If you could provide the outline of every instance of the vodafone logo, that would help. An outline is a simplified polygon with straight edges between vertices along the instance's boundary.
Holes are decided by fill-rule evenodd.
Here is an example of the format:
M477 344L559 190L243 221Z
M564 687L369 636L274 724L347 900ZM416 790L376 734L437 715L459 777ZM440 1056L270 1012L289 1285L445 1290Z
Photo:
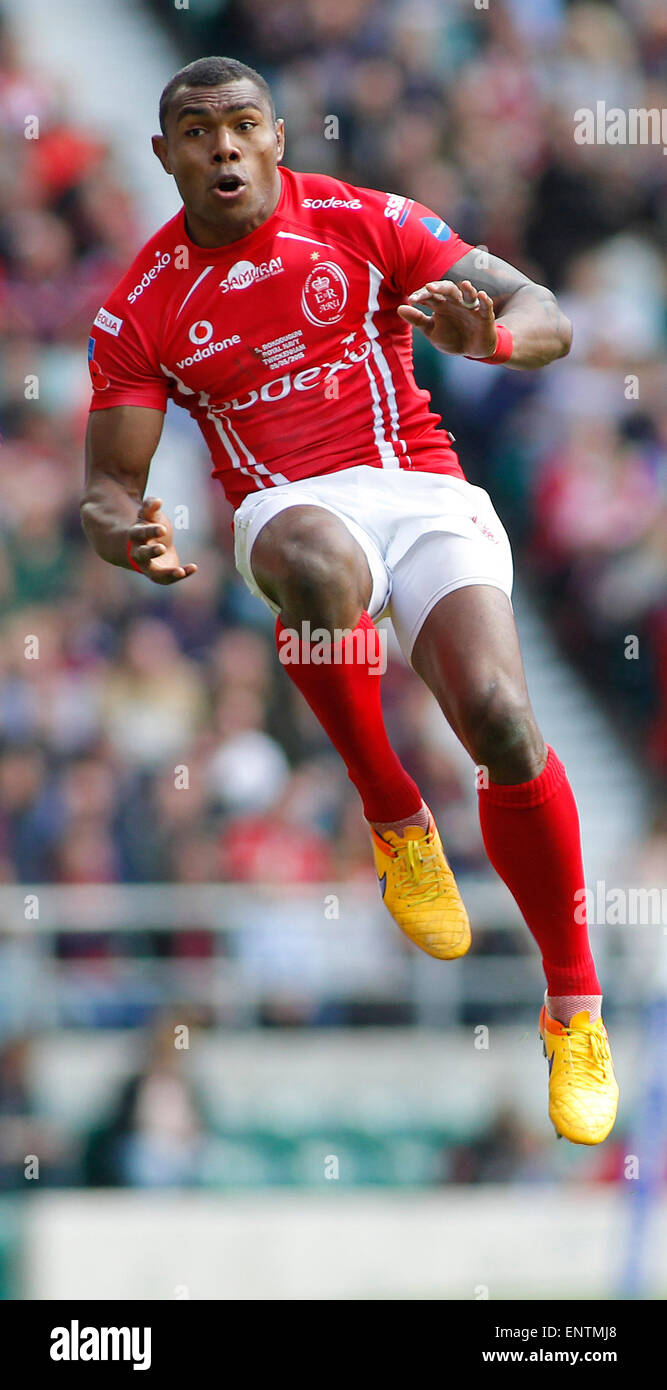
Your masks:
M332 262L323 261L310 271L306 279L302 293L301 306L304 313L311 323L320 326L327 326L340 320L343 314L348 297L349 285L346 276L339 266Z
M207 343L211 338L213 334L213 326L210 321L202 320L194 323L190 326L188 333L189 338L192 343L198 346Z
M211 322L207 320L193 322L188 331L189 340L196 346L196 351L191 355L186 356L177 363L179 370L191 366L227 349L232 346L238 346L242 341L240 336L236 334L222 340L211 342L214 330Z

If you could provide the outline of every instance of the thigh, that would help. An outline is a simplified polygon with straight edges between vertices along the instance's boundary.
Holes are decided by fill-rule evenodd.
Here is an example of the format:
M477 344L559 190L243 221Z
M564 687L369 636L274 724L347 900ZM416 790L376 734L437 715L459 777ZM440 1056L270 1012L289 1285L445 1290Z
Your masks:
M284 566L284 553L294 552L294 546L320 556L324 547L319 543L326 538L330 549L346 556L345 568L358 574L363 601L371 617L376 618L386 607L391 586L390 576L377 546L360 525L294 483L289 489L273 489L259 496L246 499L235 515L234 522L236 567L251 592L264 600L275 613L279 613L278 577Z
M412 665L433 693L451 726L475 762L488 764L494 781L518 782L536 775L544 763L545 745L530 704L517 630L509 598L498 587L474 584L450 592L432 607L413 645Z
M476 516L469 518L451 518L451 525L459 529L426 530L392 566L391 616L398 640L407 659L414 665L413 651L431 613L445 597L468 588L496 590L506 601L501 605L492 596L487 600L463 600L464 605L478 608L479 604L499 606L512 617L510 600L513 581L513 565L509 541L498 519L494 530L483 522L481 530Z

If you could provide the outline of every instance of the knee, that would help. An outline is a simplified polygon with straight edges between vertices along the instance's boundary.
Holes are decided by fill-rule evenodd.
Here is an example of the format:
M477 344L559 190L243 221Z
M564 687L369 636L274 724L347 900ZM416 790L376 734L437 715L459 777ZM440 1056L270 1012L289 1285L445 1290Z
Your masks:
M290 516L288 511L274 520L282 525L270 521L260 534L252 550L252 568L258 583L279 603L285 622L300 623L308 620L315 626L327 627L356 625L362 610L370 600L371 582L367 562L362 550L344 526L334 517L316 518Z
M491 780L508 783L526 781L538 775L544 763L545 746L525 691L518 690L510 683L498 679L492 681L475 693L468 703L464 718L465 741L476 763L488 769Z

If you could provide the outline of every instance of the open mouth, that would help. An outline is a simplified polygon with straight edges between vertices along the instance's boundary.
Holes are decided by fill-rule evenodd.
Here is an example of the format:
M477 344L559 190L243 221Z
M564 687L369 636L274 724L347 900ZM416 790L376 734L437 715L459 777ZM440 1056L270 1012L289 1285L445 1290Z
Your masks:
M222 198L232 198L240 194L246 186L240 176L232 175L221 177L215 185L212 191Z

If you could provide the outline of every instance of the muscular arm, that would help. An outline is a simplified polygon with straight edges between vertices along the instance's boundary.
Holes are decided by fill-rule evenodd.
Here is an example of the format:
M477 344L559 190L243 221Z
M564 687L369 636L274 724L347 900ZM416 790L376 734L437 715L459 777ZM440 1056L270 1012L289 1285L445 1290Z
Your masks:
M127 551L128 529L135 523L146 485L151 461L160 439L164 417L161 411L134 406L117 406L106 410L92 411L89 416L86 437L86 481L81 503L81 517L83 529L91 545L105 561L130 569Z
M516 369L536 369L566 355L571 346L572 326L560 309L552 292L531 280L506 262L481 250L469 252L447 270L445 280L429 283L410 297L408 303L399 308L400 315L424 331L436 347L445 352L483 358L492 355L496 342L496 323L506 326L512 333L514 344L511 359L504 365ZM433 310L433 317L429 319L412 306L418 305ZM480 302L477 311L466 307L466 302L476 296Z
M566 355L570 350L573 326L560 309L553 293L547 288L534 282L502 259L477 251L466 253L446 274L456 284L468 279L478 291L483 291L492 301L496 320L511 330L514 340L514 349L508 367L522 369L538 368Z
M101 558L117 566L132 568L128 555L128 538L131 543L133 560L149 578L160 584L173 583L196 571L196 565L181 566L173 544L173 532L168 518L161 510L159 499L144 499L150 464L160 439L164 417L162 411L138 406L117 406L90 412L86 437L86 480L81 502L81 517L83 529L90 543Z

